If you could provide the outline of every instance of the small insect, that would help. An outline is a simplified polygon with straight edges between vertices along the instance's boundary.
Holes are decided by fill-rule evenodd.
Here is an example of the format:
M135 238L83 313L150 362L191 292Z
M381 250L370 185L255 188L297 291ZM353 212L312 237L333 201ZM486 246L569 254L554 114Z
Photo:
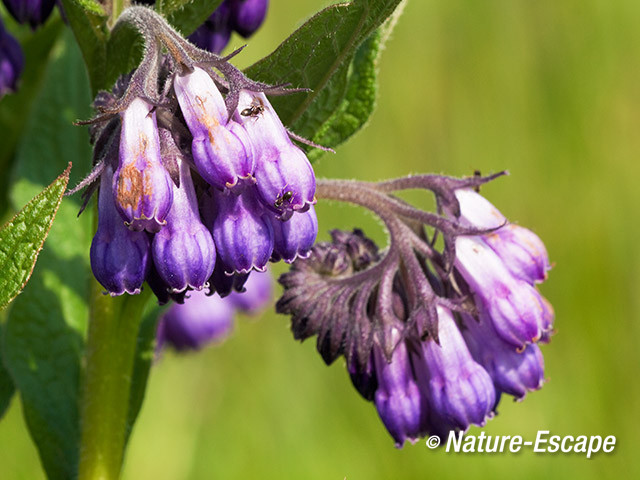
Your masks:
M260 98L254 98L251 105L240 112L241 115L247 117L247 116L252 117L256 117L263 113L265 109L263 102Z
M274 203L274 208L278 208L282 207L285 202L290 203L294 195L292 191L287 191L283 193L279 195L278 195Z

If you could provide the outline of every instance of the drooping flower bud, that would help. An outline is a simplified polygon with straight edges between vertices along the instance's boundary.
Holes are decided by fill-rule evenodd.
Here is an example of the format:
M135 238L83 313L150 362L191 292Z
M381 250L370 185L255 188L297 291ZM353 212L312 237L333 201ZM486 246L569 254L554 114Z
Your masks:
M489 319L481 317L478 321L466 313L462 317L465 328L462 332L468 347L474 359L485 368L492 378L497 391L506 393L514 396L518 399L523 399L527 392L541 388L544 381L544 361L539 348L536 344L529 344L523 351L519 351L512 345L502 340L497 334Z
M210 343L225 340L233 329L235 311L232 302L215 295L207 296L204 291L194 291L189 293L183 304L173 304L161 318L158 325L157 338L158 348L160 349L168 345L179 351L194 350L200 349Z
M24 67L24 58L22 50L17 40L8 32L5 29L1 18L0 21L0 99L8 92L15 92L17 88L17 83L18 79L21 74Z
M246 38L250 36L261 26L265 19L269 1L267 0L231 0L231 22L234 29L241 35Z
M265 211L255 197L252 188L246 188L239 196L231 192L215 192L214 197L218 207L218 213L213 226L213 234L216 248L225 265L231 270L226 273L248 273L253 269L263 271L268 262L273 250L273 229Z
M429 400L431 411L431 420L435 433L442 435L451 430L466 430L471 424L483 426L487 418L491 418L496 401L496 395L491 376L472 357L450 311L442 307L437 307L439 326L439 344L429 338L422 343L413 363L418 383Z
M253 156L252 143L241 125L233 121L228 122L227 110L222 96L211 77L201 68L195 67L192 72L176 76L174 82L175 92L188 127L193 136L192 153L198 173L210 184L220 189L231 188L237 185L240 179L249 178L253 173Z
M205 286L214 269L216 254L214 243L211 233L202 223L199 216L196 196L188 165L183 161L178 160L179 168L180 188L173 184L173 202L167 218L167 225L154 236L152 247L154 262L158 273L174 294L189 288L199 290Z
M56 2L56 0L2 0L11 15L21 24L29 23L32 29L34 29L43 24L47 20L51 13Z
M255 173L256 185L260 201L273 212L287 218L295 211L306 211L315 201L315 177L312 167L305 154L292 143L284 126L264 94L260 93L252 93L242 90L240 96L237 118L242 122L253 143L255 159Z
M224 0L203 24L187 38L198 47L209 51L218 54L225 48L229 41L232 33L231 6L229 0Z
M272 278L270 273L268 271L264 272L252 272L245 283L243 292L237 291L232 292L228 297L235 307L244 312L250 314L254 314L261 310L271 301L273 292Z
M539 340L543 332L551 328L553 318L552 313L547 310L541 296L535 288L528 283L513 276L503 262L481 237L458 237L456 241L456 267L468 285L475 298L479 311L489 317L501 338L518 348Z
M392 355L391 362L388 362L380 348L374 347L374 358L378 387L374 396L374 402L380 417L385 426L395 441L398 448L402 446L406 440L413 442L417 440L426 432L428 425L428 405L425 399L421 394L413 374L412 367L405 343L400 341Z
M161 163L159 138L155 112L152 105L141 98L135 98L122 114L122 126L120 144L119 166L114 175L113 190L117 209L131 230L145 230L156 233L163 225L172 203L172 182L169 175Z
M145 232L129 230L116 210L111 187L113 172L111 167L107 166L101 178L98 205L98 228L92 242L90 251L91 267L95 277L113 297L124 293L135 294L139 293L149 268L150 248L149 241Z
M528 229L512 224L506 224L506 219L489 201L471 189L461 189L454 192L460 205L461 221L467 225L483 229L499 228L493 232L483 236L486 242L504 262L508 270L516 277L531 283L539 283L545 280L550 266L548 255L545 246L538 236Z
M318 229L317 217L314 208L310 207L306 212L295 212L290 219L285 221L275 216L271 216L271 223L274 233L274 248L272 256L272 261L278 261L281 259L288 263L293 262L297 257L306 258L316 238Z

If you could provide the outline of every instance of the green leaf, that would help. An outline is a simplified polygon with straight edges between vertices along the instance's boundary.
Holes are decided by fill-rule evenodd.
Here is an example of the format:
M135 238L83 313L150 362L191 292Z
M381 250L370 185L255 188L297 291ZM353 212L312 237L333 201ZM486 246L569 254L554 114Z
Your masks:
M111 85L105 84L106 76L106 48L109 32L107 25L108 17L101 4L96 0L62 0L65 15L79 45L83 55L94 94L99 90L107 88Z
M274 84L290 82L293 86L311 88L311 92L273 98L273 103L284 123L297 133L308 138L313 138L326 122L340 107L348 91L349 67L358 48L394 11L401 0L354 0L349 3L330 6L315 15L287 39L271 54L250 67L245 72L249 77Z
M351 71L348 80L346 94L338 108L317 130L312 140L321 145L334 148L344 142L364 126L373 112L377 94L377 63L381 50L381 32L377 29L358 49L352 62ZM326 152L308 147L308 158L313 162Z
M164 16L170 24L185 36L189 35L207 19L223 0L157 0L155 9Z
M26 422L49 479L74 479L78 460L79 429L78 398L83 342L88 314L87 302L89 294L88 281L89 275L88 254L91 237L91 215L88 211L78 219L79 199L67 198L62 203L50 232L47 248L43 250L29 283L21 295L12 303L4 330L2 350L4 363L19 390ZM76 118L89 118L91 96L81 55L70 33L66 32L53 49L51 62L45 75L45 85L35 102L22 142L18 150L10 198L14 205L22 205L45 186L71 161L74 166L71 176L72 184L91 168L91 152L86 129L71 125Z
M13 396L15 389L14 383L4 365L2 358L2 333L3 326L0 322L0 420L8 408L10 404L11 399Z
M65 25L56 17L34 32L29 31L24 38L19 38L25 57L25 68L21 77L19 88L16 93L4 96L0 101L0 132L2 132L2 140L0 144L0 171L8 172L12 164L17 143L23 130L34 99L42 86L42 80L52 46ZM7 208L6 192L9 175L3 175L0 179L0 217L4 218L4 213Z
M71 164L65 171L50 185L35 197L0 230L0 295L0 309L4 308L22 291L30 277L38 256L47 237L68 183Z

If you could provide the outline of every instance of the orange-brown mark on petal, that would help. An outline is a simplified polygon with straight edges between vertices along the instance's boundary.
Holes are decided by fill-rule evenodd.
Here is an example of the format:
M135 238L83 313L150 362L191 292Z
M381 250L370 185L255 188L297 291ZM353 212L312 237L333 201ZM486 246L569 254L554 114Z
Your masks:
M195 96L196 102L200 108L201 112L198 116L199 122L206 126L209 131L209 136L211 143L213 143L211 130L215 127L219 125L219 121L208 113L205 104L207 100L197 95Z
M116 199L119 205L125 209L130 206L134 211L137 210L140 200L143 194L142 188L143 186L143 175L133 162L123 167L118 178L117 195Z

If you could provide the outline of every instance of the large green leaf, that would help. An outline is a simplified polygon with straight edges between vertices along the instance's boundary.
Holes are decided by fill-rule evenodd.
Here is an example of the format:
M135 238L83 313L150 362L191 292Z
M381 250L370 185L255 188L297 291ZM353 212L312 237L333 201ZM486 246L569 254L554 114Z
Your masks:
M401 0L353 0L352 2L330 6L315 15L288 38L271 54L247 69L246 73L252 78L275 84L288 82L294 86L311 88L312 92L273 98L274 105L284 123L303 136L313 138L326 122L340 107L349 89L350 65L358 48L394 11Z
M4 307L19 294L26 284L32 272L39 253L49 232L68 183L71 164L67 169L50 185L35 197L0 230L0 310Z
M209 17L223 0L156 0L156 10L164 16L169 22L173 26L185 36L189 35Z
M108 17L102 5L96 0L62 0L65 15L73 31L82 52L89 75L90 81L94 92L109 87L105 82L106 78L105 74L107 65L106 48L109 33L107 25Z
M50 479L73 479L77 467L79 435L78 410L77 404L83 347L83 337L86 329L89 269L88 260L92 216L87 213L76 219L79 205L75 198L67 198L61 204L47 243L34 270L31 280L23 292L12 304L4 331L2 351L5 365L19 390L26 422L38 449L44 467ZM18 149L10 198L15 206L22 205L52 180L69 162L73 162L72 184L90 169L91 152L86 129L71 125L75 119L89 117L90 90L79 50L70 34L66 32L53 49L51 62L45 76L45 85L35 102L23 140Z

